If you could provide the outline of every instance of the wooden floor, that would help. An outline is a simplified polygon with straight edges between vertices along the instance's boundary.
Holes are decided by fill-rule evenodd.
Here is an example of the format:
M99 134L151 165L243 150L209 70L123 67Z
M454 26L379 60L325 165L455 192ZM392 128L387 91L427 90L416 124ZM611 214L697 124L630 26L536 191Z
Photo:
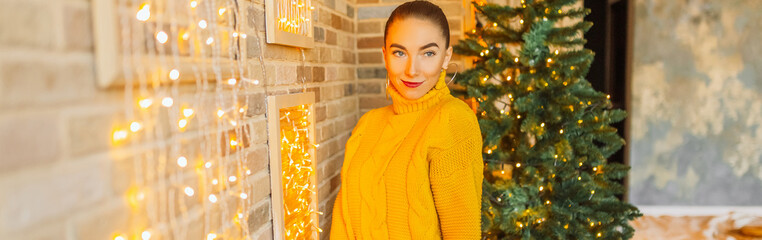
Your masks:
M687 216L683 217L663 216L644 216L632 222L632 226L636 229L635 233L634 240L656 240L660 239L679 240L707 240L711 239L732 240L762 240L762 216L755 216L739 213L728 213L730 214L719 216ZM744 234L749 232L750 229L756 232L755 236ZM741 229L742 227L746 227L742 233Z

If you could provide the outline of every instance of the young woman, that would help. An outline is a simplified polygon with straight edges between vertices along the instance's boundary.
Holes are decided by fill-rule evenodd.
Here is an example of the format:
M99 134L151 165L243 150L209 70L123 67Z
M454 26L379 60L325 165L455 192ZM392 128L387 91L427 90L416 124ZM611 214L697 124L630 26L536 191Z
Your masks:
M334 205L330 235L332 240L349 239L479 239L481 235L480 224L483 162L481 156L482 139L475 115L465 103L451 96L445 81L445 72L452 54L452 49L449 45L449 28L446 17L439 7L427 1L406 2L394 10L386 23L383 53L388 74L386 91L393 101L393 105L371 110L361 117L346 145L345 158L341 173L341 188Z

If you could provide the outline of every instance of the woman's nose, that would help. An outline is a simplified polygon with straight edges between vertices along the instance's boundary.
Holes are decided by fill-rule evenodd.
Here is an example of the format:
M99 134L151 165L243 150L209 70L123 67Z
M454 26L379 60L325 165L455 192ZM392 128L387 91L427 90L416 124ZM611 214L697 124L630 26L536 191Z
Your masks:
M415 61L415 57L410 57L408 59L405 71L406 75L411 76L415 76L417 73L417 62Z

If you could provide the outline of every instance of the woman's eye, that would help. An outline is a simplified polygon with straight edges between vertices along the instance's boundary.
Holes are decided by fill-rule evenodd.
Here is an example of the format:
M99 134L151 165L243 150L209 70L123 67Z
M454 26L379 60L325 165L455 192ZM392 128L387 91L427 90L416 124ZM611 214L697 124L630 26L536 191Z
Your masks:
M429 52L425 52L424 55L428 57L434 56L435 54L435 52L431 51L427 51Z
M392 54L395 55L393 56L401 57L405 55L404 52L397 50L395 52L394 50Z

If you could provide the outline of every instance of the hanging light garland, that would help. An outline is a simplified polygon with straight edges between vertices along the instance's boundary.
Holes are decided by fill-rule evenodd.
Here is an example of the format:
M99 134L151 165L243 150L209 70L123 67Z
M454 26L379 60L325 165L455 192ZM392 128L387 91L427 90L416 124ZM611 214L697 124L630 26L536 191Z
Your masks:
M125 124L117 124L112 131L111 143L115 149L123 148L136 153L132 160L132 169L130 186L124 194L131 209L130 223L124 230L113 234L113 239L142 239L163 238L188 239L190 230L202 230L207 239L250 239L248 216L254 212L254 207L266 205L267 199L251 199L253 186L248 177L252 175L245 150L251 143L248 128L250 122L245 113L249 103L240 97L259 85L259 80L247 78L249 72L244 70L246 57L238 57L246 43L240 39L247 37L236 23L245 22L234 0L200 0L180 1L158 0L139 2L132 0L115 0L119 19L122 61L125 83Z

